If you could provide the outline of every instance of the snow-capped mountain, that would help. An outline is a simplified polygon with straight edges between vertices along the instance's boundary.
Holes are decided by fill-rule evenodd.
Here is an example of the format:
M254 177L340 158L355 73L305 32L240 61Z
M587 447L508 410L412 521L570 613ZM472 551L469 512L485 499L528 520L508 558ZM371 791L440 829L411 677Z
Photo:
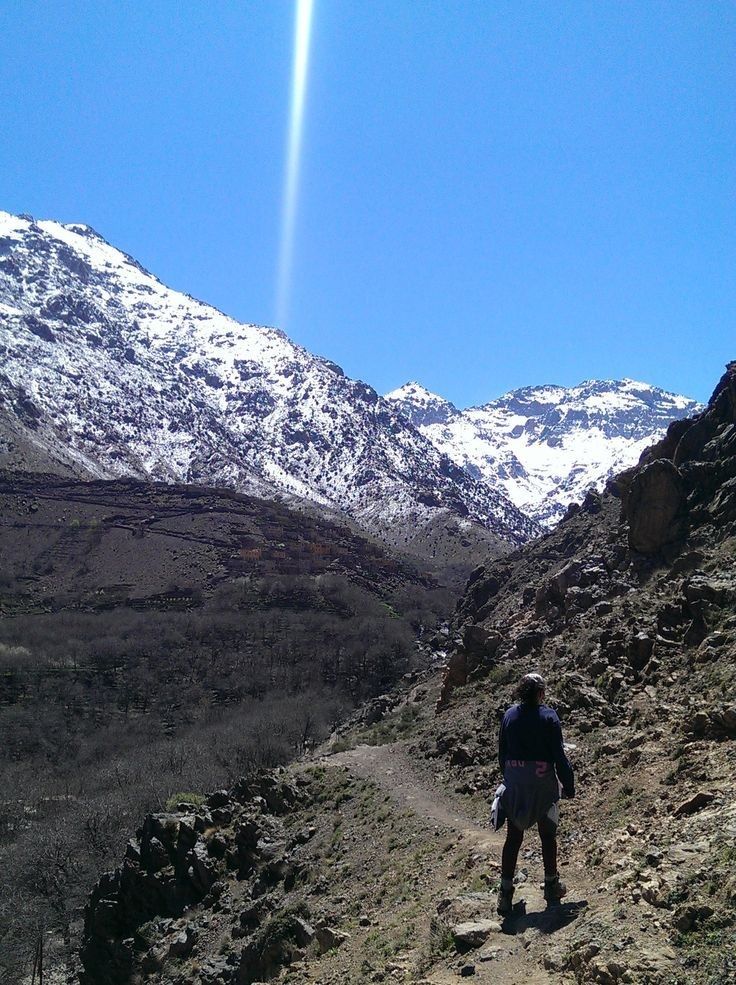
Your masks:
M659 438L672 420L689 416L703 409L691 399L642 383L627 379L619 381L586 381L575 387L541 386L515 390L485 405L462 410L416 383L409 383L386 395L437 447L474 476L503 491L521 510L547 527L558 522L570 502L580 500L591 485L600 488L608 477L636 463L643 450Z
M238 322L212 307L169 288L87 226L44 221L0 212L0 465L106 478L129 476L227 486L258 495L284 494L336 509L394 545L432 552L445 532L459 543L486 528L488 544L524 542L539 529L504 496L453 463L403 417L394 402L382 399L369 385L347 378L339 367L302 349L277 330Z

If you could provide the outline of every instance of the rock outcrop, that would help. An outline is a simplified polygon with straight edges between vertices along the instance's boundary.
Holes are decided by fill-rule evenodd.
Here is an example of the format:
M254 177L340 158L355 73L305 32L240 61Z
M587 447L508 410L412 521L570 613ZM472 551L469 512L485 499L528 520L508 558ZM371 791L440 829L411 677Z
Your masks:
M310 839L309 830L287 836L280 818L301 800L305 794L283 771L265 772L239 782L229 791L215 791L202 805L180 804L175 812L149 815L127 848L121 867L102 876L87 904L81 958L83 966L82 985L127 985L140 973L160 972L168 961L187 958L208 925L207 911L227 907L229 878L237 879L245 891L236 934L242 942L238 957L215 963L203 981L240 983L254 982L290 960L291 954L315 934L298 914L280 915L279 933L269 923L274 890L294 883L299 871L298 847Z
M635 472L625 503L626 518L629 526L628 543L630 548L643 554L656 555L666 548L681 544L687 536L687 498L682 474L669 459L658 459Z

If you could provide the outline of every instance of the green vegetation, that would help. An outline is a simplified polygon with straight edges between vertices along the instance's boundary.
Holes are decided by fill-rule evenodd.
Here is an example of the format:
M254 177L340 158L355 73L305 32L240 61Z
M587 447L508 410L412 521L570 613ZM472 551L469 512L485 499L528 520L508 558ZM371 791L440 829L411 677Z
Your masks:
M205 800L205 795L191 792L182 792L172 794L166 801L165 805L166 811L173 811L177 809L177 805L181 803L191 804L195 806L201 806Z
M351 736L339 741L345 743L345 748L351 748L361 744L378 746L397 741L410 735L420 713L418 705L406 705L397 712L386 716L383 720L367 729L358 731Z

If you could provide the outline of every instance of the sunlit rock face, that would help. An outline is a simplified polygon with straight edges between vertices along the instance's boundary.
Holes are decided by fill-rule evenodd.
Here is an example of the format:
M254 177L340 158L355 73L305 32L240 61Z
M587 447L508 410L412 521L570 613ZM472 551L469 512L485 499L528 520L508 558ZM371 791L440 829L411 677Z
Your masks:
M0 466L106 478L124 476L228 486L250 493L301 498L342 513L390 543L410 547L414 538L445 523L485 530L494 543L519 544L539 530L500 490L492 489L447 458L404 417L395 403L382 399L370 386L347 377L339 367L297 346L280 331L235 321L212 307L169 288L87 226L41 221L0 212Z
M586 381L575 387L541 386L515 390L485 405L462 410L413 382L386 395L437 447L473 475L500 490L524 512L546 526L553 526L563 515L569 503L579 501L591 486L600 488L607 478L636 463L644 450L662 435L671 420L692 416L703 408L694 400L625 378L620 381Z

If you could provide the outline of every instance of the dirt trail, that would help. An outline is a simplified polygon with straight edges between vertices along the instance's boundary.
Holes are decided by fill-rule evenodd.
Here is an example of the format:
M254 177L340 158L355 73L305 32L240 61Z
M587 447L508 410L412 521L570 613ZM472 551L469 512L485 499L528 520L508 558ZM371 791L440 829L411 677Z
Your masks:
M460 807L439 791L428 786L428 778L419 774L401 745L387 744L378 746L360 745L353 749L330 756L325 761L333 765L343 765L357 775L373 780L390 794L400 806L410 809L420 818L459 833L481 847L488 849L497 845L499 853L503 840L502 834L494 832L487 826L483 826L462 812Z
M473 980L479 983L502 982L506 985L538 985L573 981L563 973L543 970L542 959L550 947L564 944L564 928L572 924L587 905L584 892L590 889L583 873L569 869L570 892L562 906L547 911L540 884L542 874L534 864L530 869L529 880L516 887L517 902L514 915L503 922L501 933L492 935L485 947L466 957L476 965ZM378 746L361 746L323 758L326 764L343 766L356 776L373 781L389 794L398 808L412 811L420 823L444 829L463 846L487 855L489 859L500 861L505 832L496 832L474 819L424 771L415 764L400 743ZM436 968L424 981L435 985L458 980L457 970ZM538 849L538 838L535 832L529 834L524 846ZM527 869L523 853L517 871ZM446 889L451 896L454 888L449 883ZM490 959L481 957L480 952L493 955ZM498 920L494 911L485 916Z

